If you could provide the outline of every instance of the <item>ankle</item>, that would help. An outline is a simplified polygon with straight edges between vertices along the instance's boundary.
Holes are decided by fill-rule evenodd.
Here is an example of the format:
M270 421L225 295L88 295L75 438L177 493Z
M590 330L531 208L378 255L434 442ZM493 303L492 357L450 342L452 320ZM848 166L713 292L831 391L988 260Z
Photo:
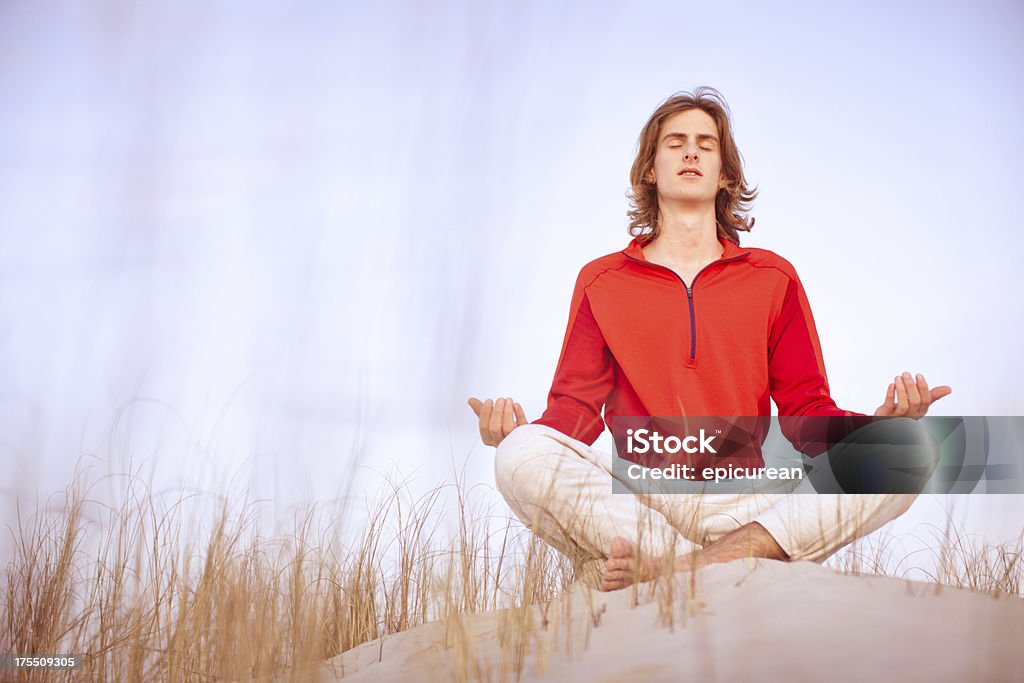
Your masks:
M699 560L699 552L697 553L689 553L685 555L677 556L674 561L674 571L677 572L691 571L701 566L701 562Z

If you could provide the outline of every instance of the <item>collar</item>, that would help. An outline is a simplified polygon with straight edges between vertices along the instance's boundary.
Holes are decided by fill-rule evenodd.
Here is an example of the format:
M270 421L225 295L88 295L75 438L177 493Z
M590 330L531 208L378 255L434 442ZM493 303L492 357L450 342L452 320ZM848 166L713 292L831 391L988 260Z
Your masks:
M725 238L718 236L718 241L723 247L723 254L716 260L725 260L747 255L750 252L740 248L737 244ZM642 248L638 237L634 237L626 248L621 252L627 256L640 261L647 261L642 251Z

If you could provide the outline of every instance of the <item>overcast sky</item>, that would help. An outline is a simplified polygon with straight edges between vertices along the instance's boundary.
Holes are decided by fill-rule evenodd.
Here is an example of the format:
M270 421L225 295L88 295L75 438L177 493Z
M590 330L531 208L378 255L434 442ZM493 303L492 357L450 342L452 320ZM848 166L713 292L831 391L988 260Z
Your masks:
M564 331L573 281L583 263L625 246L628 173L641 127L658 103L675 91L712 84L729 100L748 179L759 187L755 229L742 243L774 250L794 263L809 293L834 395L841 407L872 413L892 376L906 369L955 389L934 411L946 415L1024 415L1020 254L1024 244L1016 207L1024 142L1021 79L1024 8L1018 3L635 3L557 2L315 3L0 3L0 458L1 520L12 520L14 496L63 489L83 453L112 470L144 463L160 487L236 485L278 506L338 496L350 474L354 454L376 469L395 468L429 486L450 477L450 464L469 458L468 481L493 484L493 450L480 445L465 397L514 395L533 419L542 412ZM980 533L1010 534L1024 523L1017 498L964 500ZM900 525L939 520L933 501L920 501Z

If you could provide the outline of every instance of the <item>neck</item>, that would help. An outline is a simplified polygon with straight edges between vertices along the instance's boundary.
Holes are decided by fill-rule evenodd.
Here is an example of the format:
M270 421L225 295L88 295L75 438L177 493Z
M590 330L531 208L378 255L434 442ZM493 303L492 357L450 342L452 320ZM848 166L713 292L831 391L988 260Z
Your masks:
M723 250L717 238L716 214L714 203L698 209L679 207L659 206L659 236L648 245L655 253L672 262L679 263L708 262L718 259Z

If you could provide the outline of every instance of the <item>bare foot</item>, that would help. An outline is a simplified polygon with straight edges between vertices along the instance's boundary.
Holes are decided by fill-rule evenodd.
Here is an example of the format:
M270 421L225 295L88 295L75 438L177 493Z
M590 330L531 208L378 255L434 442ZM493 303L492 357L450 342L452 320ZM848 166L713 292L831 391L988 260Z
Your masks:
M619 590L635 583L649 581L657 577L660 572L654 562L638 553L635 544L624 538L618 537L613 540L609 557L601 581L600 590L605 591Z
M736 559L755 557L789 562L790 556L759 522L750 522L730 532L721 538L694 553L675 556L671 568L653 558L639 554L635 544L620 536L613 539L610 556L606 561L600 589L604 591L618 590L638 582L649 581L664 573L673 572L693 571L709 564L729 562Z

